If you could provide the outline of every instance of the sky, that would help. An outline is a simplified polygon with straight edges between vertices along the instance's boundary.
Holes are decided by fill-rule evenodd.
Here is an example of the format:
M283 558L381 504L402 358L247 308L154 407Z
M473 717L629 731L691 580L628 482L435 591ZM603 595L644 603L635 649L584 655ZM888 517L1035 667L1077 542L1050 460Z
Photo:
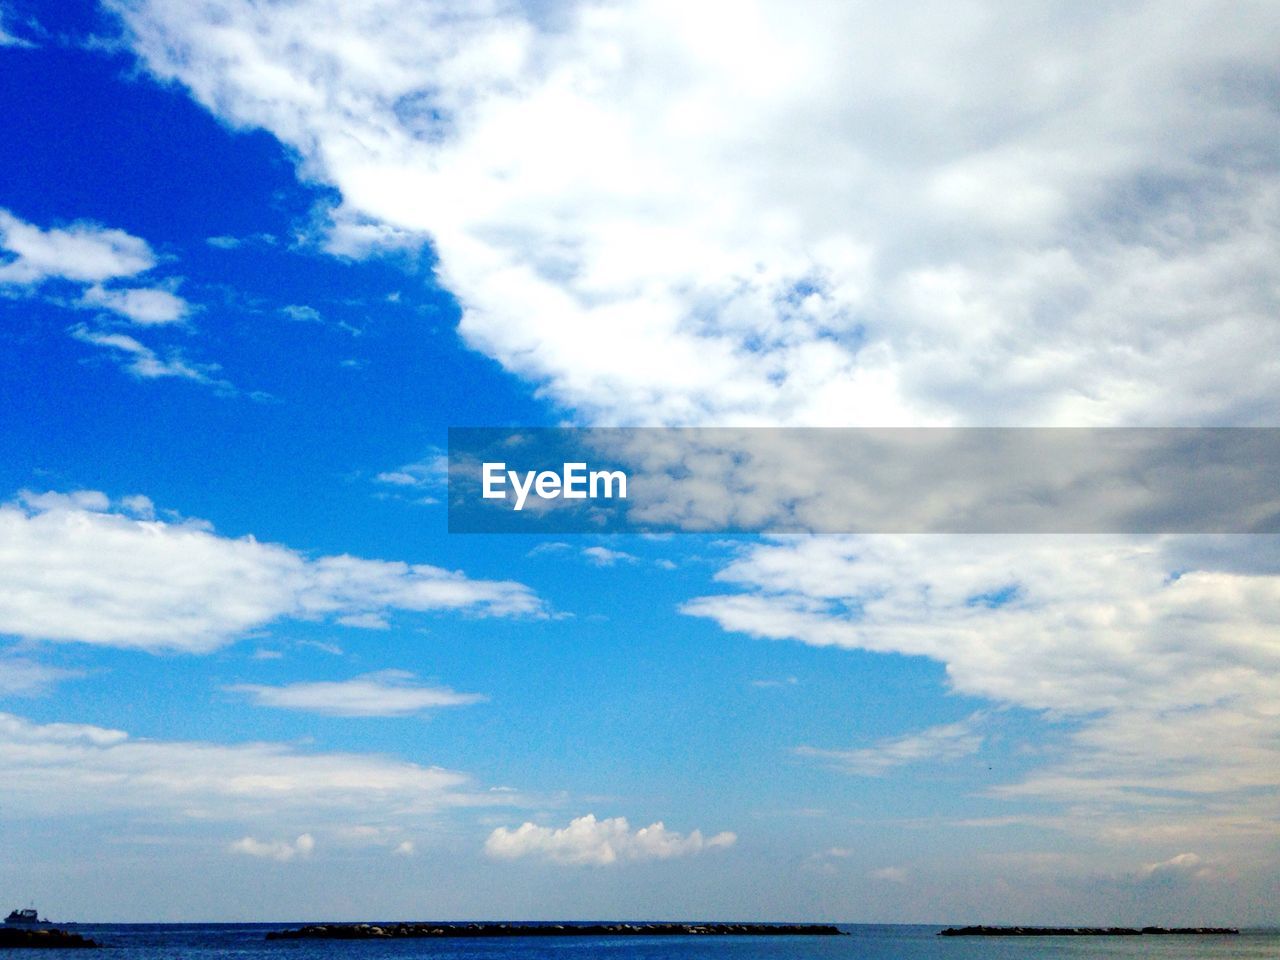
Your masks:
M1270 536L538 536L447 533L444 458L448 427L574 426L1277 426L1280 358L1280 9L1270 3L967 4L575 2L0 0L0 843L0 895L61 920L700 918L921 922L1280 924L1280 545Z

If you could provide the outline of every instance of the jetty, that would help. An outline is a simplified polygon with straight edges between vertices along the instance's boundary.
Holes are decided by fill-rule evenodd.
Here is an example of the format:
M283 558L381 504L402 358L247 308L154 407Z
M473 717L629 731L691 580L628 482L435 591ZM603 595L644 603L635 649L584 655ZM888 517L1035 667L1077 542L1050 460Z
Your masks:
M549 937L757 936L824 936L843 935L836 926L827 924L706 923L457 923L398 922L383 924L315 924L293 929L267 932L266 940L329 939L345 940L417 938Z
M1122 927L1047 927L1025 926L1000 927L994 926L966 926L955 928L947 928L939 932L938 936L954 937L961 936L985 937L1114 936L1169 935L1239 935L1239 929L1226 927L1194 927L1172 928L1149 926L1140 928Z

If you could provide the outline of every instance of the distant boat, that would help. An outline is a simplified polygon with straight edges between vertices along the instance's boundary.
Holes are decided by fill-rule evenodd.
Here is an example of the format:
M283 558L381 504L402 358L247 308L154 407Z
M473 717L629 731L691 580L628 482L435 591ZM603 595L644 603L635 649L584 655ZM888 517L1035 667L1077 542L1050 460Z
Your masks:
M14 909L5 919L5 924L9 926L22 926L26 927L39 926L53 926L50 920L40 918L35 908Z

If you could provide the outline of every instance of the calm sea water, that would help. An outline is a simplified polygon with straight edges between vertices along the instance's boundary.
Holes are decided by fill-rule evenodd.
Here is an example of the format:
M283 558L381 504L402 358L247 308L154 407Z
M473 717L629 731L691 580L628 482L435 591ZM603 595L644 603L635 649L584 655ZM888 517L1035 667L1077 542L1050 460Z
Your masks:
M1006 939L937 937L937 926L845 925L846 937L745 937L513 938L462 940L324 941L265 941L264 932L296 924L153 924L97 925L67 925L108 947L104 960L423 960L742 960L1091 960L1097 958L1124 960L1280 960L1280 931L1248 932L1232 937L1167 936ZM50 953L0 949L2 960L30 960Z

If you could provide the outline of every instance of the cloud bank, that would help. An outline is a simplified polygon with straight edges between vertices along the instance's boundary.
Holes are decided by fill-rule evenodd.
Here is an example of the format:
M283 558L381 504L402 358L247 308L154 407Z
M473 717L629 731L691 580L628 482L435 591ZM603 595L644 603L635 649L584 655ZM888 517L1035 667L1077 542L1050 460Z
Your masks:
M1044 762L1020 781L994 788L994 795L1012 800L1048 802L1057 813L1034 819L1049 825L1132 838L1275 836L1280 763L1275 692L1280 673L1274 626L1280 616L1280 578L1274 574L1274 539L1254 537L1255 557L1230 550L1232 538L984 537L827 537L808 539L780 538L748 548L718 576L735 591L691 600L683 610L753 637L796 640L811 645L928 657L945 664L948 684L960 693L1039 712L1045 721L1060 724L1062 745L1045 753ZM977 749L982 734L973 718L860 750L808 752L861 773L885 772L909 760L952 756Z
M1280 351L1272 315L1278 274L1280 124L1268 80L1280 34L1280 11L1273 4L1214 1L1096 7L915 3L908 9L817 2L515 4L322 0L267 6L247 0L109 0L144 65L235 125L265 128L298 153L302 176L338 189L327 245L341 256L430 242L440 280L462 303L461 336L590 422L843 425L956 424L1260 424L1271 418L1280 371L1262 359Z

